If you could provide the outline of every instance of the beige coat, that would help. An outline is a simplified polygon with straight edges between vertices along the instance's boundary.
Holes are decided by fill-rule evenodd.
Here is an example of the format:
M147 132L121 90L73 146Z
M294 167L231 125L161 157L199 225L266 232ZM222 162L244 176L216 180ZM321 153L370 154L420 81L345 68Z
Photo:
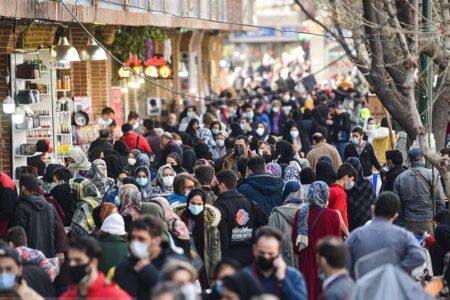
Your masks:
M325 155L330 157L333 161L333 168L336 173L338 169L342 164L342 162L339 154L335 147L334 147L330 145L325 142L322 142L316 145L315 145L313 149L307 154L306 159L307 159L309 163L311 168L314 170L316 169L316 165L320 157Z
M19 294L21 299L32 300L43 300L45 299L41 296L35 291L27 285L26 281L22 279L18 285L17 286L16 290L18 294Z

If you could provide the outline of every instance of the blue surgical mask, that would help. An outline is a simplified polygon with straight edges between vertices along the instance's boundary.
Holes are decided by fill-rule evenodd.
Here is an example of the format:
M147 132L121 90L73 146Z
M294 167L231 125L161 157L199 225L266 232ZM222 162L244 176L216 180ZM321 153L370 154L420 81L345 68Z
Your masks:
M7 273L0 273L0 290L12 290L16 282L16 276L15 274Z
M136 182L142 187L146 186L148 182L148 178L138 178L137 177Z
M73 169L77 167L79 165L76 163L69 163L68 165L68 169L69 168Z
M360 143L360 139L358 138L352 138L351 140L354 145L359 145Z
M220 130L218 129L213 129L211 130L212 134L217 135L218 134Z
M189 204L189 207L188 207L191 213L196 216L197 215L198 215L204 210L204 206L203 205L199 205Z
M327 277L326 273L320 270L318 273L318 277L322 282L326 280L327 278Z
M223 281L221 280L217 280L214 286L215 291L220 295L222 295L222 293Z
M114 204L118 207L119 207L121 203L120 198L116 195L114 199Z
M253 111L249 111L248 113L247 111L247 116L250 120L251 122L254 116L254 112Z

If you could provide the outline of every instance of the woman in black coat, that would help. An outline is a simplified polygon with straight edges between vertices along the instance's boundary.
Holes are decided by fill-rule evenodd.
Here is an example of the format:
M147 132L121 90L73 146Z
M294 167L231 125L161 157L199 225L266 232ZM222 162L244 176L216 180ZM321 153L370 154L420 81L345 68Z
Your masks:
M303 130L294 120L289 120L286 124L283 134L283 139L289 142L294 145L299 154L303 153L303 158L308 153L311 147L310 139L309 138L308 133Z

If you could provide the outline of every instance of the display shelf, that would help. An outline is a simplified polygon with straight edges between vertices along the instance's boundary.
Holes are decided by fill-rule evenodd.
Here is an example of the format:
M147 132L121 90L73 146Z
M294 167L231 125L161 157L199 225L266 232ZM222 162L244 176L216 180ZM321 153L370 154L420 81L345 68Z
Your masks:
M48 136L44 137L26 137L27 140L38 140L52 138L52 136Z
M13 155L16 157L20 157L27 158L36 156L40 154L42 155L44 153L40 152L36 152L35 154L31 155L23 155L17 154Z
M68 89L56 89L57 92L69 92L72 90Z

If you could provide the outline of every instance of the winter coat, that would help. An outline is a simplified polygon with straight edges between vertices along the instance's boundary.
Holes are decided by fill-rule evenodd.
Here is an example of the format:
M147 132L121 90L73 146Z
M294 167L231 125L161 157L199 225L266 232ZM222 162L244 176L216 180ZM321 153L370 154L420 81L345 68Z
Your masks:
M403 166L396 166L395 168L388 171L386 175L386 180L383 184L380 191L393 191L394 187L394 183L398 176L408 169Z
M296 211L302 206L299 204L289 203L282 206L275 207L269 217L268 226L280 230L283 234L283 241L281 246L283 258L287 265L297 268L298 266L298 256L294 254L293 246L291 240L291 232L294 225L294 218Z
M42 300L45 299L30 287L27 285L26 281L22 279L15 289L16 291L19 295L21 299L32 300Z
M342 165L342 162L339 154L335 147L334 147L330 145L325 142L319 142L321 143L315 145L311 151L309 151L306 157L309 163L311 168L316 171L316 166L318 161L320 157L324 155L328 156L332 159L333 163L333 168L335 172L336 172L338 168Z
M370 143L366 142L364 148L359 155L353 143L347 144L344 151L344 160L350 157L355 157L359 159L361 163L363 171L363 176L367 177L372 175L372 167L374 166L377 170L381 169L381 165L378 161L373 148Z
M137 149L144 153L149 153L153 152L146 138L133 132L129 132L121 137L121 140L125 142L127 145L130 151L136 149Z
M237 172L238 172L238 159L234 153L231 154L224 159L223 170L231 170ZM257 155L249 150L248 151L245 157L248 158L256 156Z
M107 283L105 277L103 273L99 273L97 280L90 285L85 299L104 299L131 300L131 297L124 290L117 288L116 284ZM67 291L58 299L63 300L76 300L81 298L77 295L76 285L71 285Z
M265 173L258 173L250 176L242 180L238 186L237 191L249 199L259 204L264 210L267 215L269 215L274 207L282 205L282 201L281 197L283 186L283 180L279 178L273 176L264 172Z
M221 253L220 240L220 236L218 228L219 223L221 219L221 214L219 210L212 205L206 204L204 210L204 215L205 219L204 224L204 242L204 262L208 279L210 283L212 282L215 268L218 263L222 257ZM186 211L188 205L184 204L180 204L172 208L175 213L181 218L182 214ZM194 242L191 236L191 242L194 246Z
M40 250L44 253L46 257L55 257L55 219L57 214L53 206L44 199L43 197L36 194L31 194L20 199L15 211L13 226L19 226L25 229L27 237L28 247Z
M218 197L214 205L220 212L222 217L219 224L220 239L222 256L224 258L232 258L236 260L243 266L249 265L253 261L252 246L252 241L253 235L257 228L267 224L267 216L261 206L242 195L235 190L224 192Z
M17 190L13 180L9 176L4 173L0 173L0 238L3 238L14 215L14 210L17 203Z
M433 218L433 210L432 199L429 188L411 169L415 170L424 176L426 180L430 183L432 182L432 171L423 167L418 166L416 167L412 167L398 176L394 183L394 192L399 196L401 204L400 216L400 220L404 221L423 222L431 221ZM443 188L439 176L434 177L436 209L438 211L445 208Z
M127 256L128 252L128 242L126 238L122 236L113 235L101 232L98 237L98 241L102 250L102 254L99 263L99 270L104 273L107 274L110 269L118 264L123 258Z
M101 138L99 138L92 142L88 150L88 155L89 159L91 162L95 160L100 158L100 154L105 150L113 150L113 145L109 140Z

